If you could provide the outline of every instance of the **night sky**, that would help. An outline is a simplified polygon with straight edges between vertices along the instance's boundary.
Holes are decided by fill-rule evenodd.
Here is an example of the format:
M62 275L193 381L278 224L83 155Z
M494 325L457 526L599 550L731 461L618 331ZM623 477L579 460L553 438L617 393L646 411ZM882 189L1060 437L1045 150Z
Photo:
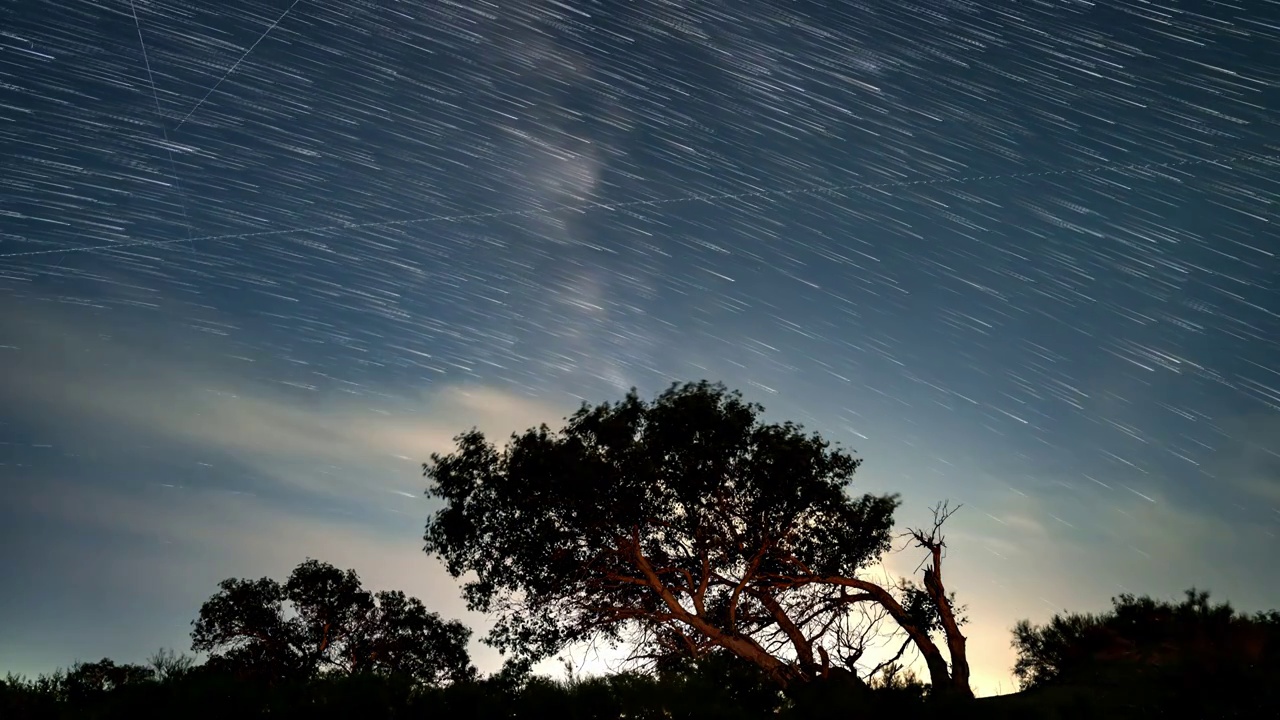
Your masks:
M430 510L419 465L472 425L499 437L637 389L649 397L676 380L720 380L766 406L768 420L795 420L865 457L854 491L902 491L901 523L920 523L939 499L964 504L949 524L948 581L968 605L976 690L1010 690L1010 626L1066 610L1099 610L1124 590L1172 598L1194 584L1249 611L1280 606L1280 295L1280 4L1272 0L1174 2L1053 0L515 2L20 0L0 4L0 671L42 672L80 660L140 661L160 646L188 649L188 622L224 576L282 576L308 555L358 570L369 587L406 589L443 614L483 627L419 539ZM919 558L909 552L889 559L886 572L910 573ZM496 669L495 652L476 648L481 669Z

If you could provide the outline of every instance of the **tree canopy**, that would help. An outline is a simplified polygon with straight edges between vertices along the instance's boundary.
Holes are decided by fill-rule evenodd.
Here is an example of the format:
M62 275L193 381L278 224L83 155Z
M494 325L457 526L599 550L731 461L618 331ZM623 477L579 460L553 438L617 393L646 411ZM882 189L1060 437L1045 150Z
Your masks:
M1044 625L1036 626L1023 619L1013 628L1013 646L1017 654L1014 673L1023 689L1064 682L1133 681L1137 675L1156 675L1167 681L1169 673L1182 673L1201 683L1211 676L1227 673L1238 674L1269 665L1273 672L1280 667L1280 617L1275 612L1250 616L1238 613L1229 603L1211 604L1208 592L1192 588L1179 604L1126 593L1112 599L1112 610L1101 614L1077 613L1055 616Z
M99 661L90 663L78 663L66 673L64 681L64 690L67 700L74 702L87 700L131 686L142 684L153 679L156 674L153 668L134 664L117 664L107 657Z
M354 570L342 571L331 565L310 558L296 567L283 585L269 577L256 580L228 578L220 583L218 592L202 605L191 635L195 652L211 652L210 664L250 676L272 680L304 678L326 673L397 675L431 685L467 679L474 675L466 647L472 631L457 621L444 621L438 614L427 611L420 601L399 591L366 592Z
M933 529L909 534L930 555L923 582L884 587L863 576L892 546L897 495L852 495L849 486L861 460L792 422L764 424L763 408L722 387L707 382L676 384L649 403L632 390L622 402L581 407L558 432L544 425L515 436L500 450L475 429L457 437L455 452L435 455L422 468L431 482L427 494L444 502L425 527L425 551L440 556L455 579L466 577L463 593L470 608L498 616L487 642L531 661L551 655L566 644L587 640L627 641L650 660L679 654L698 658L718 648L756 665L782 687L833 677L858 680L869 634L864 621L889 616L925 658L934 691L970 695L961 623L941 578L943 508ZM933 640L935 632L945 635L950 665Z

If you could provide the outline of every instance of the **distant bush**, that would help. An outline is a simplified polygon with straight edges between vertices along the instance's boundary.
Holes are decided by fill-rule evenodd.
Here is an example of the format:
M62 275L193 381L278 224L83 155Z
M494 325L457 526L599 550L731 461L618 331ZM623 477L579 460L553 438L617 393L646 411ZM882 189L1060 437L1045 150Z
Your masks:
M1247 717L1268 707L1280 711L1280 615L1274 611L1249 615L1238 613L1228 604L1210 604L1209 593L1190 589L1182 602L1174 603L1126 594L1113 599L1113 608L1107 613L1057 615L1041 627L1022 621L1015 626L1013 644L1018 656L1013 671L1024 689L1064 686L1088 686L1151 709L1161 708L1202 717Z

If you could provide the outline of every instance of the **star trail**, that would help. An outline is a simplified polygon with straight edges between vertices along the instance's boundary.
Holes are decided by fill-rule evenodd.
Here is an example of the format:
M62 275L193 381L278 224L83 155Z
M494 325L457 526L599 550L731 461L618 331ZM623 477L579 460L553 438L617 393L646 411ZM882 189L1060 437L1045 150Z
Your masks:
M1017 618L1101 608L1119 591L1172 595L1195 583L1246 608L1274 607L1280 584L1269 563L1280 529L1280 10L1276 2L1016 1L520 0L511 2L27 0L0 6L0 485L6 591L0 595L0 670L40 671L81 658L141 656L161 644L186 649L187 620L221 577L284 573L308 555L355 567L376 586L411 588L430 606L463 618L456 588L418 546L427 511L417 465L473 424L500 436L639 389L649 395L677 380L716 379L866 457L860 489L903 492L907 523L943 497L965 505L952 522L951 581L971 610L975 680L981 694L1009 688L1009 628Z

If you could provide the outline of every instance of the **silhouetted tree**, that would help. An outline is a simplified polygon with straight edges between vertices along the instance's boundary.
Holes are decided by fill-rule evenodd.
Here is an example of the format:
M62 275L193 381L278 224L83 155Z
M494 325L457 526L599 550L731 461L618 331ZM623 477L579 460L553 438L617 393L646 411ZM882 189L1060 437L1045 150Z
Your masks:
M1024 689L1060 680L1077 680L1117 665L1135 668L1167 668L1175 666L1195 666L1205 670L1221 664L1258 662L1265 648L1265 635L1259 619L1240 615L1228 604L1209 604L1209 593L1190 589L1181 604L1124 594L1112 599L1113 608L1108 613L1056 615L1044 626L1034 626L1024 619L1014 627L1013 647L1018 654L1013 671Z
M220 591L203 604L191 635L195 652L211 652L208 668L273 682L301 679L327 673L356 674L366 673L405 676L418 683L437 684L472 678L474 674L466 648L471 631L457 621L446 621L425 609L421 602L396 590L372 594L363 589L354 570L341 571L331 565L310 559L297 566L283 585L267 577L257 580L226 579L219 585Z
M651 403L641 401L634 390L620 403L581 408L558 433L545 426L529 430L500 451L475 430L457 437L453 454L433 454L423 473L432 480L427 494L445 501L426 526L425 551L441 556L454 577L468 576L463 593L471 609L495 614L499 620L486 640L500 649L533 659L547 657L566 644L591 638L630 641L651 657L674 653L698 658L719 647L757 666L783 688L834 677L855 685L865 637L852 626L873 606L895 621L928 664L933 693L972 697L961 621L943 584L941 525L951 511L940 506L932 529L912 531L908 537L928 553L923 585L881 586L863 575L891 546L896 496L848 495L848 486L860 461L793 423L764 424L758 420L763 408L716 384L675 384ZM935 632L946 639L950 663L934 641Z
M195 666L195 659L187 655L176 653L172 650L167 648L161 648L147 660L147 666L153 671L155 679L160 682L175 680L190 672Z
M130 685L137 685L154 679L154 671L149 667L131 664L116 665L112 660L105 658L99 661L91 663L77 663L65 674L63 681L67 700L77 703L87 702Z
M1209 593L1190 589L1179 604L1126 593L1112 599L1113 608L1106 613L1055 615L1048 623L1037 627L1024 620L1015 625L1013 643L1017 656L1013 672L1024 689L1060 684L1073 684L1115 688L1132 697L1145 688L1183 712L1211 712L1220 718L1248 714L1262 704L1276 710L1276 679L1280 674L1280 619L1274 611L1251 616L1238 613L1228 604L1210 604Z
M10 673L0 682L0 716L8 720L25 720L29 719L57 717L60 703L65 701L62 681L66 673L58 672L31 679Z

